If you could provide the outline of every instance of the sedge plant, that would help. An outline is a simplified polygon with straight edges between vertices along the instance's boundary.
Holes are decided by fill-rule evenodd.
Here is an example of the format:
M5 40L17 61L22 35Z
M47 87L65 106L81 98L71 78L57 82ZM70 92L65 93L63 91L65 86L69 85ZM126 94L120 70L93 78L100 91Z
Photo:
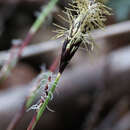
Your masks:
M56 38L58 38L62 36L66 37L63 43L60 61L59 70L56 76L53 77L54 73L49 73L48 78L47 76L46 82L41 82L45 80L43 79L42 78L39 88L43 91L43 95L36 106L36 107L33 106L32 108L36 108L36 112L33 117L32 120L29 125L27 130L33 130L38 122L43 113L47 107L49 102L52 98L57 85L62 74L72 58L78 49L83 44L88 51L93 51L94 46L95 44L90 32L97 28L103 29L104 27L104 23L106 20L106 15L111 15L110 10L111 9L106 6L103 4L107 1L105 0L73 0L71 4L69 4L71 8L66 8L65 14L69 17L66 20L65 18L61 16L62 19L68 22L69 26L69 28L68 29L64 27L57 25L56 26L60 29L55 30L56 34L57 32ZM30 106L30 100L32 103L32 98L31 96L28 100Z

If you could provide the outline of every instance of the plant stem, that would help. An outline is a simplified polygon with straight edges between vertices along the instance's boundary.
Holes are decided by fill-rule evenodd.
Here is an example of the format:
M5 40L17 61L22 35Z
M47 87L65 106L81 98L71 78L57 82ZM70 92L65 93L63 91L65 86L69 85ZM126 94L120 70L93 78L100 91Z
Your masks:
M35 126L39 120L46 108L50 100L53 93L54 92L57 85L61 76L61 73L58 73L56 78L52 86L49 91L48 95L43 103L38 111L36 115L35 114L32 120L29 125L28 129L26 130L33 130Z
M59 82L59 80L61 76L61 75L62 74L58 73L56 78L50 90L46 99L43 104L39 110L37 115L36 122L39 120L43 112L48 104L48 103L50 100L53 93L54 92L58 82Z
M32 93L31 96L26 97L24 100L24 102L22 106L21 107L20 111L18 111L10 123L7 129L7 130L11 130L15 129L19 122L22 118L23 115L28 108L29 108L33 101L36 95L36 92L39 87L39 84L38 84L35 89ZM56 69L58 65L59 61L59 57L55 59L50 67L49 71L50 70L52 72L54 72ZM36 113L35 116L33 117L35 120Z
M35 96L36 98L36 93L37 91L40 87L39 83L36 84L38 84L35 88L31 93L31 95L27 97L26 105L26 109L28 109L34 100ZM53 73L56 69L58 65L59 61L59 57L60 59L59 55L54 61L51 66L50 65L49 71ZM44 73L43 71L42 73Z

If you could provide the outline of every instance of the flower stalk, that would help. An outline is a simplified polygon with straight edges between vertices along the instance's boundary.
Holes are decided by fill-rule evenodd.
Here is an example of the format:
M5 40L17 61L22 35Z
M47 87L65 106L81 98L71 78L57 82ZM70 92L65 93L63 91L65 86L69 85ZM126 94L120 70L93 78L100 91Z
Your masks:
M61 75L62 74L58 73L56 78L50 90L49 91L49 92L46 98L42 103L40 107L37 111L33 117L33 118L29 125L27 130L33 130L35 126L39 120L43 113L47 107L48 104L52 97L52 93L53 94L58 83L61 76Z

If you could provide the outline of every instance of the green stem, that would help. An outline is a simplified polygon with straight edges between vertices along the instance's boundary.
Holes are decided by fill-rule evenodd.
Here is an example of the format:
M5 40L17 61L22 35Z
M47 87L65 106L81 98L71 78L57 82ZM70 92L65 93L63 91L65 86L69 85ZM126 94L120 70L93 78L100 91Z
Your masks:
M40 15L36 21L32 26L30 30L30 33L36 33L37 31L40 27L43 22L48 14L51 12L58 0L51 0L47 6L43 9Z
M50 100L53 93L54 92L57 85L61 76L61 75L62 74L58 73L56 78L50 90L49 91L48 95L44 102L37 113L36 119L34 123L33 121L32 128L31 130L33 130L35 126L39 120L46 108Z

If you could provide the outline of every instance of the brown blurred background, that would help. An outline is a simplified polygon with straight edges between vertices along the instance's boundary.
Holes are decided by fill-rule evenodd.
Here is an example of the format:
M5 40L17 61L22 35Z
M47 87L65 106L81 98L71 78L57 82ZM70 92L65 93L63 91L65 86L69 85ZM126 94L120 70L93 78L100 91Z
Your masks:
M106 25L105 31L96 29L92 34L97 46L92 54L88 54L85 49L79 49L64 73L61 79L55 94L54 99L48 106L55 111L54 113L46 111L35 129L36 130L76 130L130 130L130 79L130 19L129 11L130 1L128 0L111 0L106 4L113 8L113 15L108 17ZM28 92L28 89L31 88L31 82L39 73L43 65L47 70L54 60L61 52L61 48L63 39L49 41L55 35L52 31L56 28L52 25L55 23L68 27L66 23L57 16L60 15L65 15L61 12L70 0L59 0L52 13L48 15L45 22L27 48L27 53L20 60L16 67L13 69L11 74L6 81L0 84L0 130L5 130L13 117L19 111L25 96ZM1 59L6 57L7 50L11 48L11 43L13 39L24 39L29 29L35 20L43 5L47 4L49 0L0 0L0 63L2 67ZM18 124L16 130L25 130L35 111L30 111L25 113L22 119ZM39 48L39 51L36 51L35 48ZM47 45L47 49L43 48ZM34 50L32 54L32 49Z

